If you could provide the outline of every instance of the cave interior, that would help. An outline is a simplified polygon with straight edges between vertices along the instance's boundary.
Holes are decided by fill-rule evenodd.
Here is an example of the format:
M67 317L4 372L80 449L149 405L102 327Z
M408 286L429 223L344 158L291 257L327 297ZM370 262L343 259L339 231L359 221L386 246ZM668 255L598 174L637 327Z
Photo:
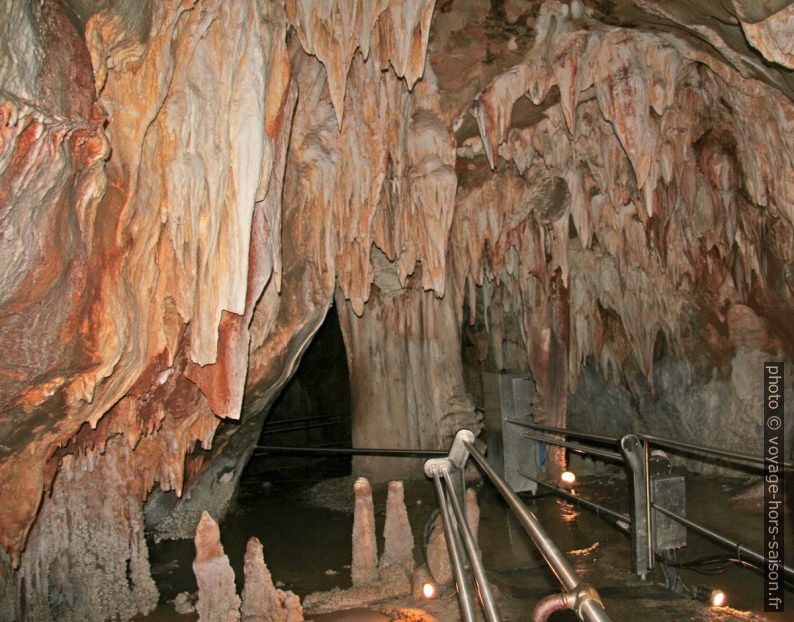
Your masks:
M790 460L794 443L791 389L794 338L794 2L770 0L5 0L0 7L0 621L201 620L326 621L461 620L461 615L426 457L448 452L458 431L471 430L483 452L505 431L490 424L494 382L519 377L528 386L523 411L535 424L618 438L640 433L726 452L722 457L672 449L664 459L686 480L687 515L756 550L762 547L770 463L732 462L729 454L768 455L770 412L777 418L775 460ZM649 574L632 572L632 532L534 484L521 497L601 596L613 620L787 620L785 611L764 608L762 567L687 531L687 545ZM562 588L487 477L470 462L461 496L504 620L528 619L538 601ZM577 473L576 492L628 514L632 501L625 466L522 436L539 478L556 486L564 470ZM781 467L781 551L794 551L794 525ZM709 607L696 599L719 583L729 593L729 607ZM441 591L428 601L415 592L429 575Z

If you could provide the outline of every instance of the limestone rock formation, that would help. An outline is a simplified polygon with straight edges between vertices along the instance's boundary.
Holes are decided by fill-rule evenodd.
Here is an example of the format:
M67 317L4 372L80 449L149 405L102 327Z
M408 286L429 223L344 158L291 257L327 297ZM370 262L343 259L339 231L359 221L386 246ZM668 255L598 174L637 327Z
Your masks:
M384 550L379 562L379 572L390 566L397 567L403 570L408 577L412 577L415 564L414 555L414 541L411 526L409 522L404 496L404 487L402 481L391 481L388 485L384 531Z
M241 622L303 622L302 608L298 597L291 592L285 592L276 588L264 560L263 548L258 538L252 537L248 542L246 549L244 568L245 581L241 596Z
M220 531L218 525L210 515L205 512L197 526L195 540L196 556L192 566L198 585L198 599L195 606L200 620L211 622L240 621L240 599L236 592L233 571L220 541Z
M537 18L537 38L523 62L497 78L479 95L476 116L483 148L467 150L455 216L452 246L465 249L467 303L472 314L481 306L487 315L515 315L527 357L518 356L506 366L531 370L541 389L538 417L553 425L565 424L568 392L575 389L581 365L590 358L613 383L633 383L634 374L642 374L653 390L653 359L662 342L675 356L699 366L704 348L718 359L730 355L731 345L724 337L728 308L749 302L767 317L792 304L792 287L761 266L779 265L783 275L791 264L792 212L790 146L791 100L760 81L745 79L737 68L705 52L689 40L669 33L633 33L589 19L571 20L563 3L544 3ZM545 112L528 126L513 117L523 93ZM766 340L753 346L773 356L783 356L791 336L784 331L777 342ZM565 180L559 191L541 189L550 177ZM481 172L483 152L494 174ZM498 360L504 344L491 346ZM712 433L710 428L702 430L702 442ZM503 308L490 309L493 300Z
M358 478L354 484L354 518L352 536L352 551L351 578L353 586L364 585L376 582L378 578L377 558L377 544L374 511L371 486L365 478Z
M358 478L354 485L354 514L351 569L352 587L348 589L335 588L327 592L318 592L307 595L303 604L312 615L349 609L410 594L415 564L413 553L414 542L405 504L403 482L393 480L388 486L384 539L384 552L378 562L374 512L371 486L365 478Z
M478 428L476 378L481 370L529 370L538 385L536 415L542 423L605 426L584 416L580 404L598 393L628 426L744 449L761 438L753 411L763 357L791 362L794 351L794 103L791 6L782 0L725 2L464 0L167 0L149 3L70 0L7 0L0 8L0 595L0 619L133 617L156 601L142 532L145 519L160 537L186 537L203 511L224 512L270 408L332 304L338 308L351 374L355 444L443 449L458 427ZM416 463L362 460L355 468L383 480L420 472Z

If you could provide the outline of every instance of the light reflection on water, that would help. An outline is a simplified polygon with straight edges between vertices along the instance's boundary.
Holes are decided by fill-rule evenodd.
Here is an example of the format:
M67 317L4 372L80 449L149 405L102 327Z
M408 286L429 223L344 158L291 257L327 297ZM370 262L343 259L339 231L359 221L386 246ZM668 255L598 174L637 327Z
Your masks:
M266 561L275 580L284 581L284 587L303 596L312 591L349 587L352 514L309 506L294 488L264 492L259 481L256 489L241 491L239 508L222 524L222 539L241 586L243 550L249 536L258 536L264 545ZM624 531L568 501L549 496L526 502L581 576L598 588L614 620L672 620L724 621L730 619L749 619L742 613L708 609L652 584L642 583L630 574L629 539ZM537 601L560 587L512 512L492 489L483 485L478 494L481 504L480 543L486 570L501 594L511 601L513 619L525 619ZM688 514L691 518L757 548L761 516L746 510L725 511L725 499L730 497L736 485L711 478L687 476ZM150 552L156 580L164 599L173 599L177 592L196 590L191 565L194 554L192 540L157 544ZM689 584L703 583L726 590L732 606L761 613L762 579L751 572L732 567L724 574L707 578L691 572L681 573ZM577 494L621 512L629 511L625 480L582 476L577 484ZM421 560L421 531L436 502L430 482L407 483L406 498L417 544L416 558ZM391 619L370 608L329 617L316 617L317 622L376 622ZM686 560L720 551L712 544L690 535L689 545L678 557ZM164 605L147 620L188 620L192 618L173 614L173 605ZM375 488L377 530L382 533L385 492ZM794 552L794 526L787 516L786 549ZM794 593L788 592L787 601L794 604ZM793 618L766 616L774 621ZM567 620L564 613L559 615L560 622Z
M564 500L557 500L561 508L560 515L561 519L566 523L574 523L579 518L581 513L577 506L571 502Z

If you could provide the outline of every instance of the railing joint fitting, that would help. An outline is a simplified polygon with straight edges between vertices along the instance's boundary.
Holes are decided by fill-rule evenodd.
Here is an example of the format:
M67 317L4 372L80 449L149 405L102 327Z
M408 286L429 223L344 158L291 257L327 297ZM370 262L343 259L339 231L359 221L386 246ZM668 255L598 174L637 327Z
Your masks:
M582 615L581 609L586 602L591 601L596 601L603 609L604 606L600 596L596 589L586 583L581 583L572 590L563 594L563 598L567 607L575 612L580 619L584 619Z

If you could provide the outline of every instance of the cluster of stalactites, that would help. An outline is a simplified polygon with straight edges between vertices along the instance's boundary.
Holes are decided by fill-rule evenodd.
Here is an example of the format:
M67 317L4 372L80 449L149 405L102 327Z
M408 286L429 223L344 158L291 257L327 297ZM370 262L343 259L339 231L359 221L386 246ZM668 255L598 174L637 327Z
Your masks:
M794 105L779 93L757 81L744 79L735 69L671 34L632 31L566 17L558 2L544 4L537 25L538 37L525 62L498 77L480 94L471 111L479 123L482 144L471 140L461 155L484 155L495 174L478 186L460 189L452 243L468 268L469 301L474 301L474 285L513 284L522 302L512 313L521 313L530 363L555 335L568 339L568 378L574 387L581 363L590 355L612 372L632 363L650 379L655 341L660 331L674 350L679 350L687 309L711 299L725 305L746 301L752 292L793 301L791 272L794 260ZM524 95L538 106L556 96L560 102L549 105L540 121L524 128L511 126L513 105ZM618 317L620 340L605 325ZM567 305L567 323L550 309Z
M405 72L392 58L392 70L384 71L378 56L395 43L374 42L368 59L364 43L345 66L344 116L341 120L335 99L332 68L338 60L326 60L312 31L300 38L307 51L315 53L324 66L304 54L296 52L295 73L302 96L295 116L289 156L300 176L294 195L285 197L285 210L296 204L310 205L311 212L324 215L332 236L323 263L335 272L338 286L357 314L362 314L375 275L371 254L374 245L392 262L397 262L397 273L402 286L420 261L422 265L421 286L444 295L447 246L457 185L455 170L455 142L451 131L439 119L439 105L432 72L428 69L425 79L410 92L411 79L397 77ZM424 61L426 38L423 34L413 51ZM391 30L397 22L384 12L380 17ZM412 3L402 3L403 11Z
M306 52L316 57L325 66L330 96L338 125L341 129L345 112L345 97L349 71L356 51L360 50L364 60L368 60L372 51L374 63L382 70L390 65L397 76L404 77L410 89L424 73L426 49L435 0L328 0L321 2L310 0L287 0L285 6L288 20L295 29ZM364 97L364 93L356 92L356 97Z

